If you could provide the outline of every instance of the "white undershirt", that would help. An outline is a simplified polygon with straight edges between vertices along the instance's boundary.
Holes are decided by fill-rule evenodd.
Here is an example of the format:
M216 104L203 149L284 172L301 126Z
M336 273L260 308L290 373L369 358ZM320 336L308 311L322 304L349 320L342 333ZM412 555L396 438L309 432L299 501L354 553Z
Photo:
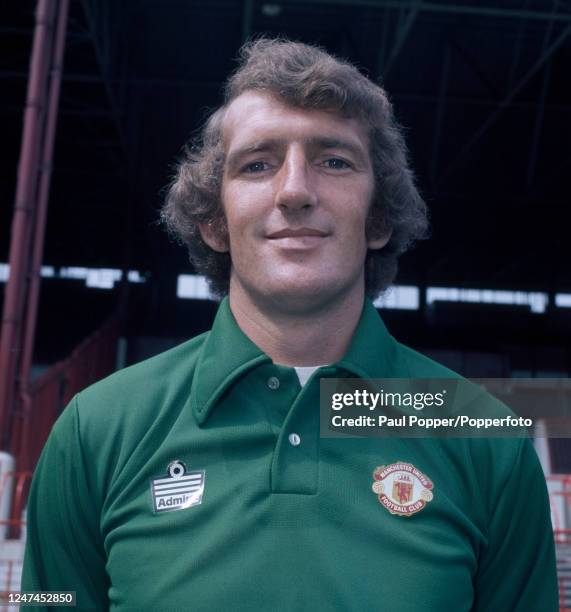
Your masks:
M319 366L301 366L295 367L295 369L299 379L302 388L308 380L315 371L322 366L318 365Z

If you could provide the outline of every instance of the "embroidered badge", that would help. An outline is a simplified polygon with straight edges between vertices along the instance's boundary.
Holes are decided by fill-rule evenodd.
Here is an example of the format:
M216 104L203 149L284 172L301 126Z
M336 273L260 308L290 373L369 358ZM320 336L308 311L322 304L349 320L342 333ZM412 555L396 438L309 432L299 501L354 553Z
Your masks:
M433 498L433 482L409 462L397 462L386 466L378 466L373 473L374 482L372 486L373 491L377 494L379 502L392 514L403 516L410 516L422 510Z
M185 464L178 460L174 460L167 467L168 477L160 477L151 480L151 491L153 503L153 508L155 513L185 509L197 505L201 504L204 490L205 476L205 470L187 471Z

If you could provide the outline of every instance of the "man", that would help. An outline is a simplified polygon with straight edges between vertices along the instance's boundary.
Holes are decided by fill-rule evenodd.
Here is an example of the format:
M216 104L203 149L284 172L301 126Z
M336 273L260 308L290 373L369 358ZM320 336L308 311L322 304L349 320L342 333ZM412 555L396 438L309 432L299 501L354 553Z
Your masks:
M259 40L243 49L241 67L227 84L225 104L207 121L201 140L188 150L168 194L163 218L188 246L194 266L208 277L214 291L224 296L211 331L161 355L116 374L79 394L56 423L37 470L28 509L29 525L23 589L76 590L79 608L130 610L242 610L533 611L558 609L554 554L545 483L531 444L527 440L319 439L319 378L445 378L455 374L393 340L370 301L395 278L397 256L426 231L426 213L406 160L405 147L385 92L349 65L314 47L283 41ZM423 497L407 507L414 490ZM393 506L380 504L382 490Z

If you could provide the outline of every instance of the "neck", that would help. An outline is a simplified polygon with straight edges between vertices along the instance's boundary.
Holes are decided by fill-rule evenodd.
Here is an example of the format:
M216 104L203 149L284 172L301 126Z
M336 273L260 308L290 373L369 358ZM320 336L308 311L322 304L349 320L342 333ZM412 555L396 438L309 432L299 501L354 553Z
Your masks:
M239 285L231 283L229 297L231 310L241 330L263 351L276 363L291 366L304 366L323 365L333 363L341 359L347 350L361 315L364 299L364 290L352 291L345 296L322 305L304 309L289 309L272 302L254 298Z

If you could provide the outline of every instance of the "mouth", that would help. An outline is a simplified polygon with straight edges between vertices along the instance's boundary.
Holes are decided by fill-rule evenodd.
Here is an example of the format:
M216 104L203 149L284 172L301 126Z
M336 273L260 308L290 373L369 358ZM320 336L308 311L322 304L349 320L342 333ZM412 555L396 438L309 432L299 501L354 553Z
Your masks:
M283 251L308 251L320 247L324 241L330 234L320 230L312 228L302 228L296 229L287 228L270 234L267 237L276 247Z
M285 228L279 231L271 233L267 237L271 240L277 240L293 238L324 238L328 236L328 233L317 229L304 227L299 229Z

